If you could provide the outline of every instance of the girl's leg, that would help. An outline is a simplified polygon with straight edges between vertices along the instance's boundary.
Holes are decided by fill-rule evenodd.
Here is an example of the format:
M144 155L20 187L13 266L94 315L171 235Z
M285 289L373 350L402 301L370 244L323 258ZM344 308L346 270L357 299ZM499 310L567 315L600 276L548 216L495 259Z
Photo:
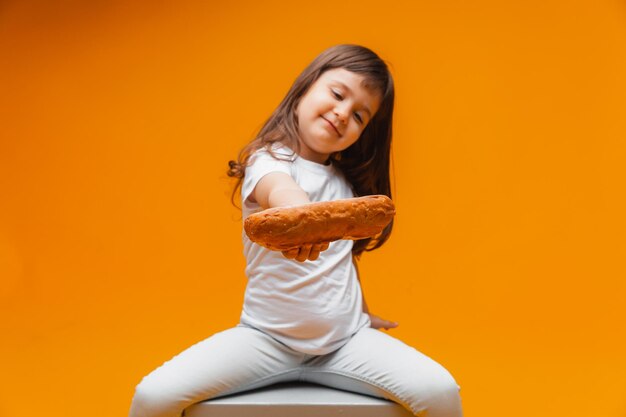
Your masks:
M305 362L306 370L301 379L342 389L386 398L401 404L416 416L441 417L462 417L462 411L459 393L459 387L448 371L428 357L400 341L380 331L369 328L363 328L348 343L338 350L328 355L312 358Z
M194 403L216 397L297 378L299 366L304 356L290 349L258 330L243 326L239 326L216 334L192 346L158 368L143 379L136 389L131 406L129 417L180 417L184 409Z

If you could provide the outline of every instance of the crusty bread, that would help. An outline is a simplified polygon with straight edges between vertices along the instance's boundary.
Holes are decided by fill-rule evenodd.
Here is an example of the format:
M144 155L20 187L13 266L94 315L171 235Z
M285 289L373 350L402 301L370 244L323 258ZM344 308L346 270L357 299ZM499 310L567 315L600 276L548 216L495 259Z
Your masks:
M330 242L341 239L348 239L357 240L375 236L381 232L391 221L396 211L392 200L384 195L368 196L308 204L294 207L281 207L268 209L248 216L244 222L244 229L250 240L269 249L283 251L295 248L307 244Z

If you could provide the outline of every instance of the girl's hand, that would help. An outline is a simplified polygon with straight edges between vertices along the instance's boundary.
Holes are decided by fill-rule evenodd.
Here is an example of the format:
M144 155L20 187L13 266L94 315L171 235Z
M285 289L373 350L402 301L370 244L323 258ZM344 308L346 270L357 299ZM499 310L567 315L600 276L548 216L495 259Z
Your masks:
M296 248L286 251L282 251L282 253L286 258L291 259L295 259L296 261L303 262L307 260L307 259L313 261L318 259L320 253L326 250L329 246L329 242L324 242L317 244L309 244Z
M387 330L398 327L399 324L396 322L392 322L381 318L375 315L368 313L370 317L371 323L370 327L374 328L375 329L379 329L383 328L383 329Z

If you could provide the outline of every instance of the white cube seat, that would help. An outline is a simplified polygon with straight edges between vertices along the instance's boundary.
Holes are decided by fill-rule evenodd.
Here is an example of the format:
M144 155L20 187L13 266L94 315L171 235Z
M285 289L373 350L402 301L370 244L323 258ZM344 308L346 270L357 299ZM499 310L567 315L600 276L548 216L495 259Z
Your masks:
M401 406L393 402L387 400L334 389L318 385L303 383L282 383L225 397L209 400L195 404L185 410L185 417L322 417L331 416L352 417L407 417L413 415Z

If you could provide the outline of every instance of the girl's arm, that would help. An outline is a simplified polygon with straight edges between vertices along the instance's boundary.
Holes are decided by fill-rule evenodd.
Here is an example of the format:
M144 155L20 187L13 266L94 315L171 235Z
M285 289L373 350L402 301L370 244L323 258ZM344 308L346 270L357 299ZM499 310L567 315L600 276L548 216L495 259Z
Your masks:
M296 183L290 175L280 172L272 172L260 179L249 198L260 205L262 209L277 207L296 206L311 203L307 193ZM282 252L285 257L302 262L309 260L316 260L321 252L328 249L329 243L325 242L319 244L307 245L287 251Z
M361 284L363 312L369 315L371 323L370 327L377 329L383 328L386 330L398 327L399 324L396 322L392 322L381 318L369 312L369 308L366 302L364 292ZM356 258L353 257L353 261L356 271L359 282L361 282L360 275L357 263Z
M255 201L264 209L276 207L294 206L306 204L311 202L307 194L293 179L290 175L280 172L272 172L260 179L252 193L250 198Z

